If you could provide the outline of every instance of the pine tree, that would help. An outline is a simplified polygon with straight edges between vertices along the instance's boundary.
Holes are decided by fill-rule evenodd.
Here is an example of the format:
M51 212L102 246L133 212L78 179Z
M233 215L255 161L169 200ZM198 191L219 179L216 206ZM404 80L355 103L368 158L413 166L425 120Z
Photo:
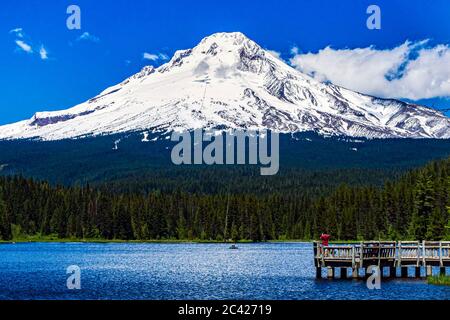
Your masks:
M447 209L448 215L447 220L448 218L448 223L446 227L447 231L447 238L450 239L450 176L447 180L447 194L449 195L448 200L448 204Z
M426 240L432 241L436 241L441 240L445 237L445 232L446 218L447 212L445 212L445 217L438 207L435 207L432 212L429 219L426 236Z
M433 195L432 182L430 177L423 173L421 173L418 178L415 189L415 193L414 210L412 219L410 227L410 236L415 240L423 241L426 237L427 227L430 216L433 210L433 205L434 199Z
M179 240L181 240L186 239L187 235L186 226L186 220L182 211L180 211L179 216L179 218L177 222L177 235Z
M239 240L239 233L235 223L233 222L231 229L231 239L236 242L237 241Z
M11 222L9 218L8 210L7 209L6 204L3 199L3 193L1 187L0 188L0 239L3 240L11 240L12 238L11 226Z

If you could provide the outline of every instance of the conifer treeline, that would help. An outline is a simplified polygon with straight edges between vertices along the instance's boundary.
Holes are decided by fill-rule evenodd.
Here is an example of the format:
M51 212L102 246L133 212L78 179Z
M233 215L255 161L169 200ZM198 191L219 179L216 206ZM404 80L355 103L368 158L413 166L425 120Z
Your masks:
M197 194L183 192L163 193L155 190L147 195L113 193L87 187L53 187L46 183L18 177L0 177L0 238L5 240L28 235L56 235L60 238L142 240L186 239L217 240L227 239L259 241L281 239L317 239L322 232L330 233L334 240L379 239L427 239L440 240L447 236L448 210L450 203L450 159L444 161L434 162L422 169L411 171L395 182L387 182L383 188L368 186L340 186L329 195L314 197L307 193L271 194L256 195L239 193Z

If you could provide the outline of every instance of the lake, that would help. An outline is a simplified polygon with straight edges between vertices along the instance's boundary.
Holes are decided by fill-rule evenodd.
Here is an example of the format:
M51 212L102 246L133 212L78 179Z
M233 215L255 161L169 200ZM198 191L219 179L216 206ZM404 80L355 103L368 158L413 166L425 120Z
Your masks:
M85 243L19 243L17 244L0 244L0 299L168 299L172 300L185 299L252 299L271 300L275 299L292 300L356 299L450 299L450 288L428 285L424 280L406 279L383 280L380 290L369 290L364 280L316 280L313 262L312 244L302 243L279 243L239 244L239 250L230 250L227 244L145 244L113 243L107 244ZM69 290L66 285L67 279L66 268L75 264L81 268L81 290Z

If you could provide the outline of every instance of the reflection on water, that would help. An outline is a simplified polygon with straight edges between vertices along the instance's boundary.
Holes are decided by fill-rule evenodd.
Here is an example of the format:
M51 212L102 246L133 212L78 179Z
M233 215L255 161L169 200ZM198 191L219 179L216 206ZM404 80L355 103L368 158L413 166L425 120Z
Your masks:
M368 290L364 281L340 280L316 280L313 264L312 245L303 243L285 243L239 244L239 250L230 250L227 244L114 244L54 243L0 244L0 299L264 299L321 299L450 299L450 287L429 286L422 280L383 280L381 290ZM66 286L66 268L72 264L81 267L81 290L68 290Z

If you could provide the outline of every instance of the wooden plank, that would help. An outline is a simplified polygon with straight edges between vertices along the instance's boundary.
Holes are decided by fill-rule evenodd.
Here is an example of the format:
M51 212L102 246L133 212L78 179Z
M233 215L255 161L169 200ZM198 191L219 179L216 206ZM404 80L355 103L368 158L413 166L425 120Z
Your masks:
M381 245L380 243L378 250L378 266L380 269L381 265L381 249L382 251L381 246Z
M357 267L353 267L352 270L352 278L354 279L358 279L359 277L359 268Z
M353 269L356 268L356 258L355 253L356 251L355 247L352 247L352 267Z
M426 275L427 277L431 277L433 274L432 270L432 266L428 265L427 267L426 265Z
M422 241L422 264L425 268L426 266L426 250L425 241Z
M416 253L417 257L417 262L416 267L417 269L420 265L420 242L417 247ZM420 268L419 270L419 275L420 273Z
M364 245L362 241L360 244L360 267L362 268L364 265Z

